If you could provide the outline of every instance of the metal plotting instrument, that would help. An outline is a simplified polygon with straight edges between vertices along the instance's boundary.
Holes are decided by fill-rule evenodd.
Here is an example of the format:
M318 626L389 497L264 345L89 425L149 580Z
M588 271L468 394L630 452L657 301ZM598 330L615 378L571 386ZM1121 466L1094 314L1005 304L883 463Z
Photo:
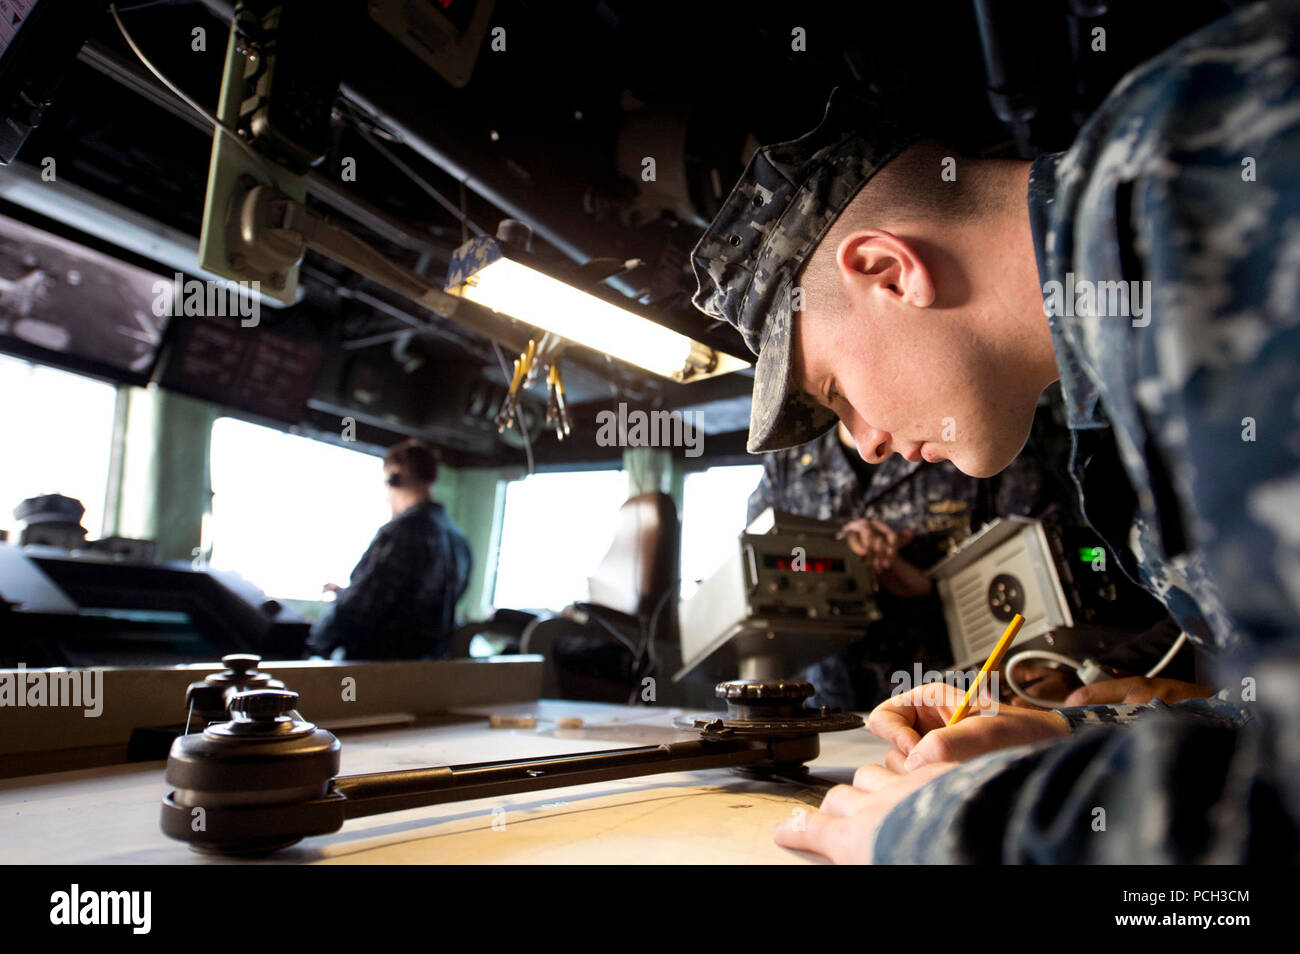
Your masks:
M514 362L511 382L501 407L494 419L500 433L516 424L522 394L540 378L544 367L548 399L545 423L554 428L558 440L563 440L570 435L572 428L560 367L560 357L566 345L562 340L548 333L540 341L530 340L527 348Z
M716 694L727 702L727 713L678 720L678 726L697 730L697 738L655 745L530 759L442 766L350 776L338 776L341 744L334 735L306 721L296 710L298 694L286 689L253 689L234 694L227 705L231 719L174 740L167 762L166 779L174 788L162 799L162 832L201 851L235 855L270 853L309 836L336 832L348 819L439 804L664 773L731 767L753 777L805 781L807 764L820 754L819 733L859 728L864 721L855 715L803 706L814 687L802 682L740 680L718 684ZM204 825L192 823L201 809Z
M555 427L556 435L558 440L564 440L571 432L571 423L558 361L549 366L547 377L548 401L546 423Z
M536 340L530 340L527 349L513 363L512 379L501 407L494 419L500 433L515 425L518 414L521 394L527 385L536 355Z

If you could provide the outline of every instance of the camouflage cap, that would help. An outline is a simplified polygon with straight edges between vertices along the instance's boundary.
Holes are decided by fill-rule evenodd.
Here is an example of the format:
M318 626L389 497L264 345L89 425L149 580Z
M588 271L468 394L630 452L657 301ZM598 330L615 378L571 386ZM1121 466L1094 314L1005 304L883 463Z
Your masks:
M692 303L704 313L735 326L757 358L747 450L753 453L778 450L811 440L835 425L836 415L811 399L791 380L793 321L791 287L798 271L841 212L871 177L897 154L920 138L880 103L839 89L831 93L821 125L798 139L759 148L691 256L698 287Z

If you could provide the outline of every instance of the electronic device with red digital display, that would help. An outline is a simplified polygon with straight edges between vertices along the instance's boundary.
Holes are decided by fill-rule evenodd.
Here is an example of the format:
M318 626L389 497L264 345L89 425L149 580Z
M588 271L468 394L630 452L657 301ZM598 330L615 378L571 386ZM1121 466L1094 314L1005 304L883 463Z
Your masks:
M815 520L768 509L739 536L735 551L679 608L683 665L674 678L680 679L699 666L714 675L770 680L793 675L808 665L865 636L867 625L880 616L875 604L876 583L867 563L854 555L846 542L835 537L841 526L836 522Z
M764 568L792 572L829 573L843 573L846 565L843 558L837 557L826 557L806 555L798 556L783 556L767 553L764 557Z

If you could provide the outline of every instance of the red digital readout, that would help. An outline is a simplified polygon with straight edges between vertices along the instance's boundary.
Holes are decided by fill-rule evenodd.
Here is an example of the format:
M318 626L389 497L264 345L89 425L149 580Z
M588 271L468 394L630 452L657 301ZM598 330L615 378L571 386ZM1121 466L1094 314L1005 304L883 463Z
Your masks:
M775 561L775 568L782 571L824 573L831 572L843 572L843 561L838 559L807 558L802 560L794 560L779 556Z

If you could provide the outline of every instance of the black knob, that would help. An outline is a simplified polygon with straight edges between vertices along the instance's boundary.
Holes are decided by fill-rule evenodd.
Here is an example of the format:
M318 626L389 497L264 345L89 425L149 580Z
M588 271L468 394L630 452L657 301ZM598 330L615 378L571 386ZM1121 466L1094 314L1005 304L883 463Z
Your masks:
M717 684L715 694L720 698L732 701L753 701L762 700L799 702L813 695L815 689L810 683L799 681L775 680L770 681L750 680L733 680Z
M229 702L229 708L232 713L238 713L254 720L271 720L287 715L296 709L299 696L295 691L280 689L259 689L240 692L234 695Z
M242 675L255 670L262 658L255 654L229 654L222 657L221 662L232 672L238 675Z

